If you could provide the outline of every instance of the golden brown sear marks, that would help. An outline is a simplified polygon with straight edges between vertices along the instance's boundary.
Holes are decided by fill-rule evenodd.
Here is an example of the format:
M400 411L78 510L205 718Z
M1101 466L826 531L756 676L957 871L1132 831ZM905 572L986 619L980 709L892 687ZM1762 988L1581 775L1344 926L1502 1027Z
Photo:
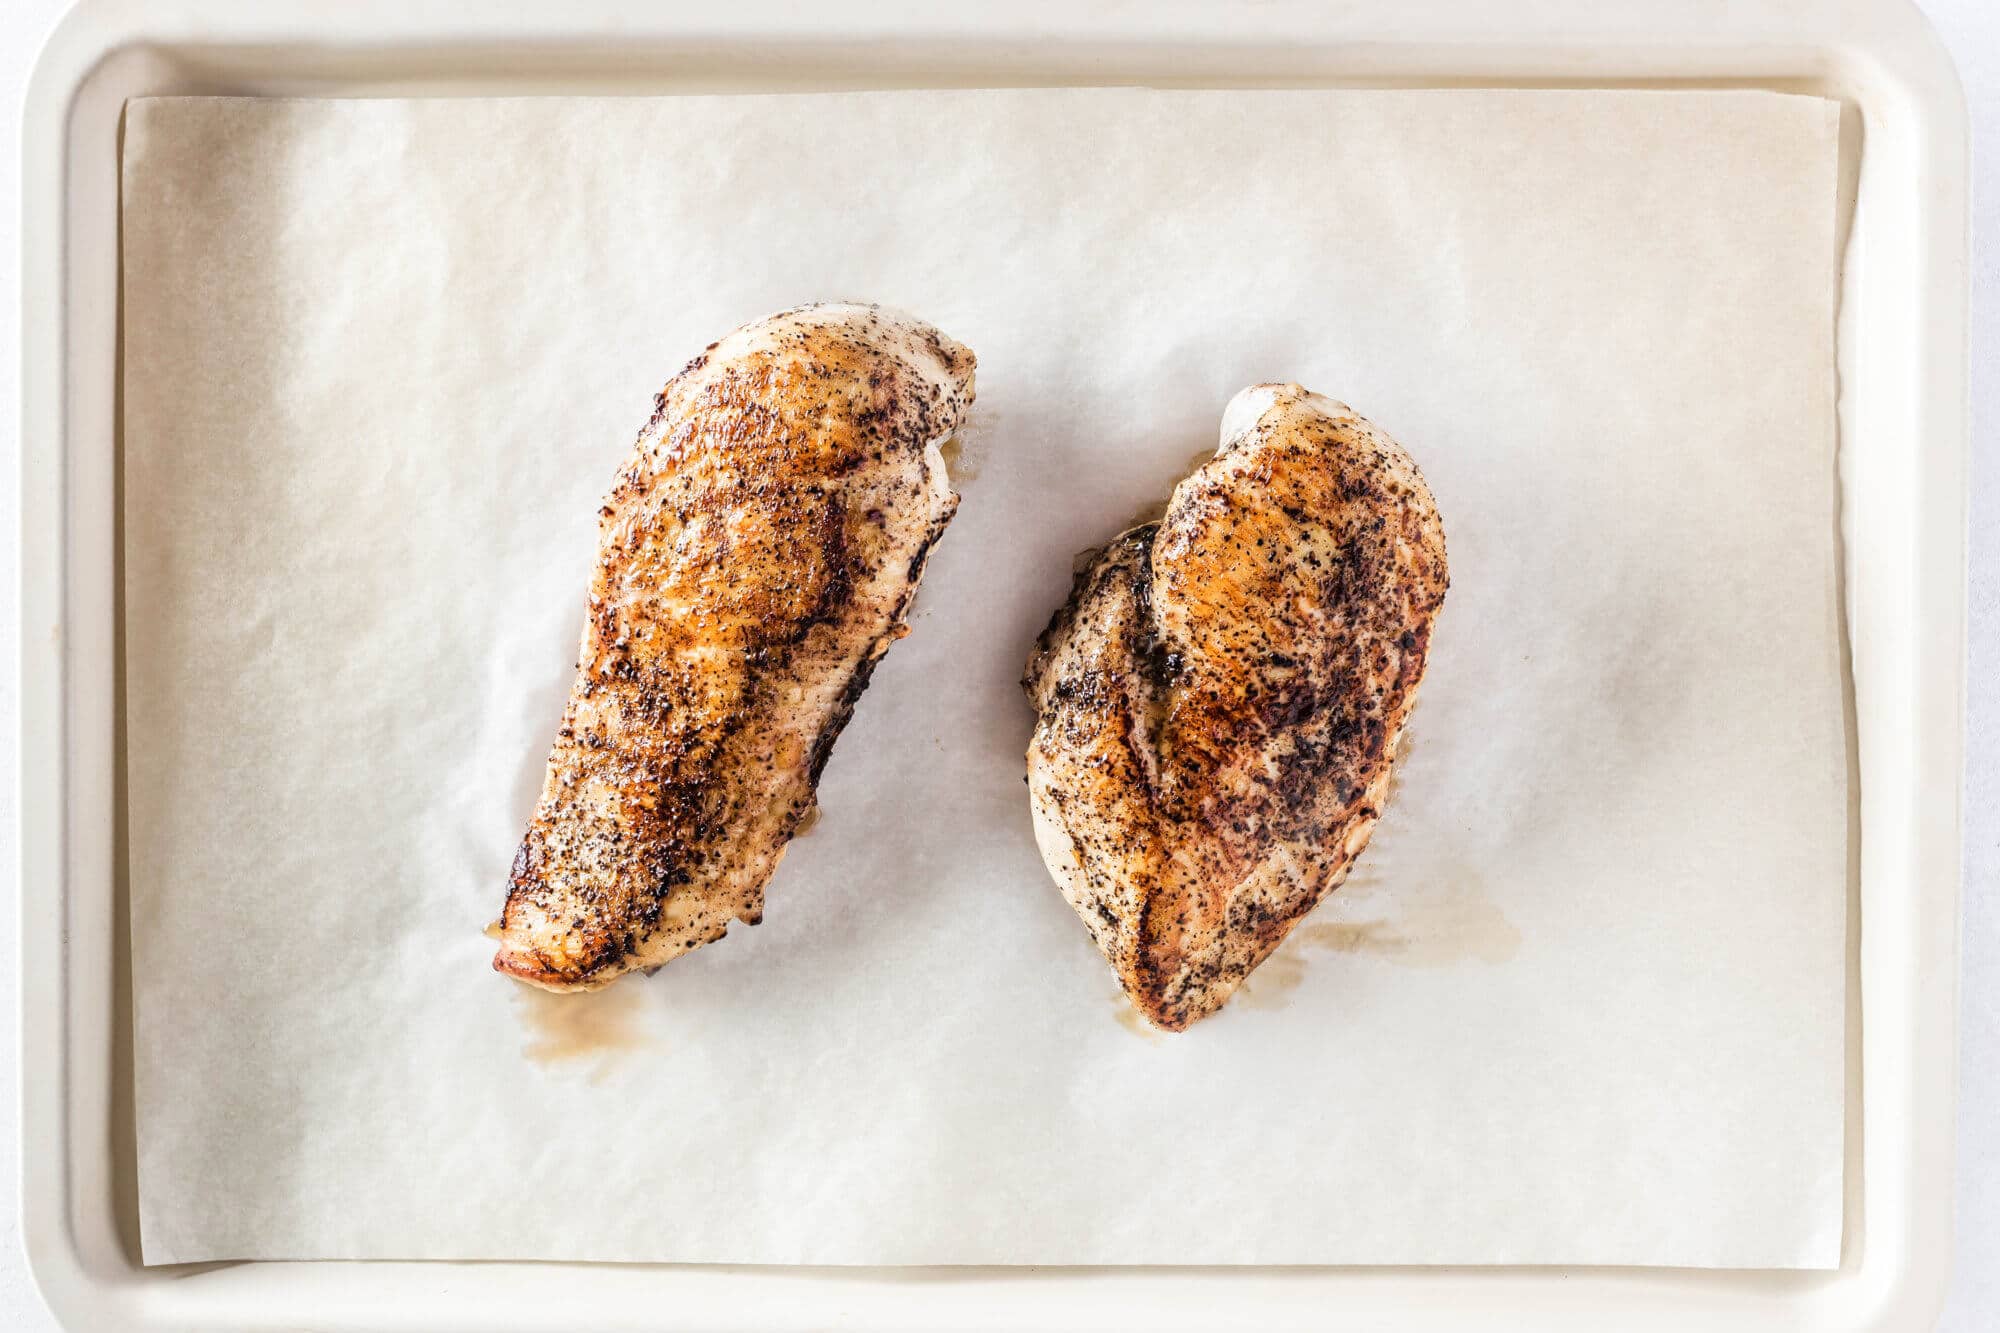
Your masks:
M572 689L549 760L543 791L511 871L495 968L550 990L592 989L721 937L732 920L760 920L764 886L813 800L820 769L879 658L907 629L901 618L956 504L938 446L957 429L974 394L972 352L907 314L865 305L810 305L743 327L710 347L669 382L600 509L600 544Z
M1431 629L1449 584L1442 527L1430 491L1407 452L1348 408L1291 384L1247 388L1224 413L1222 448L1177 487L1163 520L1124 533L1078 573L1070 598L1038 640L1023 683L1040 716L1027 758L1037 839L1048 867L1139 1010L1155 1025L1175 1031L1215 1011L1311 908L1342 881L1381 816L1396 746L1425 667Z

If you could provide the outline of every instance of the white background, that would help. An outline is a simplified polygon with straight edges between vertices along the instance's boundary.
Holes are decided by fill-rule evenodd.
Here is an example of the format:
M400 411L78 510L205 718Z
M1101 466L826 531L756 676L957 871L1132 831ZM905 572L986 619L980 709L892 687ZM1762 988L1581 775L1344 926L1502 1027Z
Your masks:
M1942 1328L1973 1331L2000 1326L2000 1078L2000 909L1986 891L2000 865L2000 694L1981 688L1991 664L2000 659L2000 549L1995 542L2000 500L1985 467L1986 444L2000 427L2000 265L1991 248L2000 242L2000 152L1992 144L2000 134L2000 11L1983 0L1924 0L1959 64L1972 108L1975 141L1974 418L1976 450L1973 534L1970 754L1966 796L1966 868L1957 1272ZM0 143L9 182L18 182L18 116L22 90L40 40L64 5L62 0L14 0L0 18ZM53 1328L25 1273L13 1200L18 1168L14 1153L0 1153L0 1191L8 1202L0 1218L0 1327L29 1330ZM18 582L16 463L11 456L0 470L0 635L8 640L0 665L0 717L11 741L16 695L14 636ZM14 771L9 764L0 781L0 953L11 960L15 949ZM0 1141L14 1141L18 1075L11 1053L0 1061ZM0 260L0 299L8 332L18 334L16 260ZM0 400L12 405L19 363L17 343L0 348ZM15 255L18 206L0 209L0 254ZM0 1027L13 1031L16 996L9 985L0 986Z

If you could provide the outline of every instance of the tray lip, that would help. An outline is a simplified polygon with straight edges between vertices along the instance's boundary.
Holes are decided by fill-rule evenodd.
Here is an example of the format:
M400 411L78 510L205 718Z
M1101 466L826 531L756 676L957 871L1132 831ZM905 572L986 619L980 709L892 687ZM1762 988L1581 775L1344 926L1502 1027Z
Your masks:
M105 63L131 52L272 44L347 50L374 44L428 48L525 41L604 47L633 40L828 41L891 37L961 43L1035 36L1064 43L1231 42L1244 25L1223 5L1173 0L1141 15L1111 4L1054 0L941 12L904 0L881 0L863 10L798 13L766 0L721 7L600 0L559 7L505 0L466 13L441 0L337 8L294 0L259 11L244 0L81 0L48 36L29 82L23 121L22 326L53 333L22 341L19 829L22 1236L42 1298L71 1327L154 1327L143 1298L175 1277L131 1265L110 1275L93 1267L75 1230L69 1186L72 1047L67 886L70 646L67 640L69 395L69 280L68 192L72 110ZM1934 687L1915 704L1914 777L1928 809L1913 834L1913 875L1935 918L1894 939L1920 977L1908 1094L1912 1119L1893 1148L1913 1187L1895 1210L1873 1203L1861 1263L1826 1275L1815 1296L1837 1297L1842 1328L1925 1328L1940 1307L1949 1270L1957 968L1956 939L1966 634L1966 532L1970 444L1967 308L1969 151L1964 96L1950 58L1912 0L1752 0L1723 17L1669 0L1615 9L1578 0L1533 0L1501 15L1468 0L1369 0L1334 13L1303 0L1282 0L1269 19L1343 55L1352 70L1397 69L1399 48L1444 51L1473 77L1529 68L1599 86L1633 81L1588 62L1661 43L1715 65L1719 78L1844 63L1911 116L1924 204L1916 236L1924 289L1917 511L1924 521L1914 557L1921 632L1912 670ZM1497 1284L1569 1279L1572 1270L1398 1270L1304 1269L1309 1274L1442 1283L1453 1272L1498 1298ZM1217 1269L1174 1269L1184 1282L1205 1282ZM1872 122L1883 106L1862 96L1861 112ZM1282 1282L1287 1269L1251 1269Z

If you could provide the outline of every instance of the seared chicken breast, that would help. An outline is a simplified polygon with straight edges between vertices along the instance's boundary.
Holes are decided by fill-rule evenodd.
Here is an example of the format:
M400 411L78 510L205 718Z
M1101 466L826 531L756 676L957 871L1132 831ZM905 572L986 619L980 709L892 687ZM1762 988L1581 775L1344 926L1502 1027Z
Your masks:
M870 305L807 305L747 326L714 343L667 384L600 511L600 545L574 679L533 818L512 864L494 968L550 990L592 989L722 937L732 921L759 922L767 883L814 800L821 769L882 654L909 629L903 619L932 549L957 507L939 447L959 426L973 397L974 355L916 318Z
M1420 679L1448 580L1443 531L1430 490L1406 451L1346 406L1289 383L1246 388L1226 408L1219 453L1178 485L1162 520L1121 534L1079 573L1070 598L1039 639L1023 683L1040 716L1027 757L1035 835L1047 866L1140 1013L1158 1027L1176 1031L1217 1010L1309 910L1343 881L1383 812L1394 755Z

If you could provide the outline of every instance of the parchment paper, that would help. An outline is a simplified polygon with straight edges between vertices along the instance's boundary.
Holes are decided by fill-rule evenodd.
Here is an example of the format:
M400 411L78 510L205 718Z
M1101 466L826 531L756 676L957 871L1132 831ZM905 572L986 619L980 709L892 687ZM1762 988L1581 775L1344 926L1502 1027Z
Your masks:
M1750 93L1025 91L650 100L141 101L129 108L125 154L125 642L138 1144L145 1259L482 1257L800 1263L1481 1263L1832 1266L1840 1253L1848 789L1836 589L1833 328L1836 108L1821 100ZM771 883L766 923L591 999L543 997L488 971L488 939L570 676L599 499L667 375L725 330L794 302L866 298L914 309L977 350L980 397L959 458L963 509L935 556L909 638L891 652L825 772L821 822ZM1399 789L1359 873L1218 1017L1175 1039L1146 1034L1037 859L1021 775L1031 718L1015 684L1034 635L1067 592L1072 560L1168 492L1238 387L1291 378L1351 402L1413 450L1445 514L1453 576Z

